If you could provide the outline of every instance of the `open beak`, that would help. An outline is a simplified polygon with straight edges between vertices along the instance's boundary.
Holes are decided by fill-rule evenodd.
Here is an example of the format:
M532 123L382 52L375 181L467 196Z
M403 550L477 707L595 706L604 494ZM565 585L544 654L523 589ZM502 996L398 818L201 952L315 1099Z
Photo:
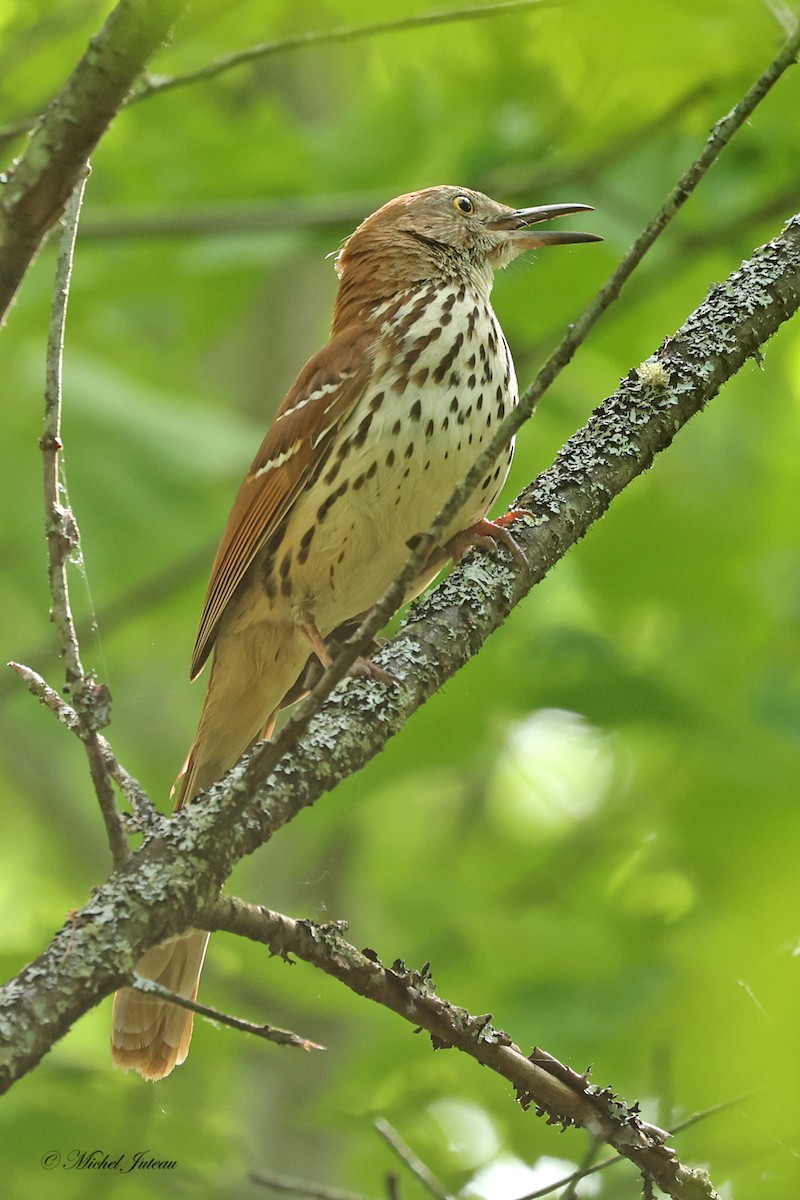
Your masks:
M560 217L576 213L593 211L592 206L575 203L565 203L540 206L516 210L509 210L488 222L488 228L507 232L511 241L521 250L556 245L603 241L599 235L584 232L562 231L532 231L531 226Z

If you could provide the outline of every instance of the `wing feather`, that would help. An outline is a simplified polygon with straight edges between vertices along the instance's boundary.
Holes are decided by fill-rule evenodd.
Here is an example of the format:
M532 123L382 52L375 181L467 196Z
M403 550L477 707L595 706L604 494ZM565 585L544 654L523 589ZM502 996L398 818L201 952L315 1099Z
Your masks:
M256 555L288 513L299 491L325 458L336 431L366 389L372 369L367 350L374 334L365 328L349 328L334 338L306 364L285 398L237 494L214 561L192 659L191 678L197 677L212 649L222 615Z

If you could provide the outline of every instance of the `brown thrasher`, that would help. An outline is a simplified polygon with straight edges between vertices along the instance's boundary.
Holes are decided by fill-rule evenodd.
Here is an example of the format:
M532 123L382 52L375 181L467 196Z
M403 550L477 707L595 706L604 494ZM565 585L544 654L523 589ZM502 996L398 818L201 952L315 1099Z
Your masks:
M402 569L415 535L425 531L464 477L501 419L519 400L511 353L489 301L494 272L529 248L602 240L592 234L533 230L541 221L590 209L584 204L562 204L515 210L467 188L439 186L398 197L367 218L345 243L336 261L339 284L329 341L304 367L280 407L235 500L213 567L192 661L193 679L214 649L213 663L202 715L186 764L178 807L222 777L257 738L269 735L284 698L295 695L311 649L325 667L330 661L325 638L370 608ZM164 1000L125 987L115 996L112 1050L115 1063L154 1080L169 1074L188 1054L193 1015ZM484 519L505 482L513 453L513 442L451 523L441 549L412 589L418 593L471 538L494 536L514 545L501 524ZM178 995L195 999L209 934L191 929L146 952L136 969Z

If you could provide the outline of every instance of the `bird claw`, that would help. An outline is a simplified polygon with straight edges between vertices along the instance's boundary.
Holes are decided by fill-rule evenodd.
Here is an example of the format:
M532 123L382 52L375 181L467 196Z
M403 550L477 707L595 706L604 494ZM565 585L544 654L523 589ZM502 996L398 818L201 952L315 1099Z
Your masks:
M353 663L348 672L352 677L373 679L386 685L396 687L400 685L398 677L382 668L370 658L360 657Z
M530 565L526 555L506 526L518 518L532 515L526 510L512 510L493 520L484 518L468 529L456 535L448 541L445 547L455 566L471 548L492 549L499 543L505 546L516 560L527 571Z

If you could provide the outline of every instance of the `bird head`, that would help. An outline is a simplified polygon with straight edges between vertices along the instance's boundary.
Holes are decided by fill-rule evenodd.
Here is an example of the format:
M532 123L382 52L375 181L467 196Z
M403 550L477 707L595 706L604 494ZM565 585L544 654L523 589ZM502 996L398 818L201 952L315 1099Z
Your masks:
M598 235L582 232L540 230L540 223L571 214L592 211L591 205L566 203L514 209L472 189L454 186L436 186L396 197L365 219L345 242L337 257L336 266L340 281L340 301L356 299L347 293L358 293L379 302L416 284L439 280L472 279L481 290L490 291L493 271L505 266L525 250L557 245L602 241Z

